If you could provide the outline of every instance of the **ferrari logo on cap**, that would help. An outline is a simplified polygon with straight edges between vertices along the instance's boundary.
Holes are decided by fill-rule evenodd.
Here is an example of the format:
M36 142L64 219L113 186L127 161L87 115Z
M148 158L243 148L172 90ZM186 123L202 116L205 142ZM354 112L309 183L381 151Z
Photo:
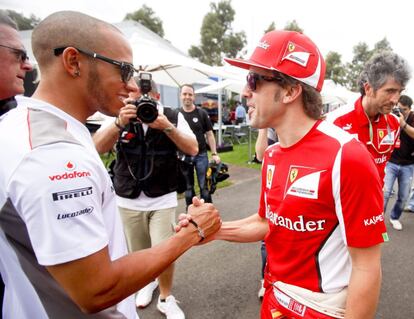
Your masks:
M285 50L284 57L283 55L282 61L284 60L288 60L304 67L306 67L308 63L309 57L310 59L310 54L308 51L294 43L290 41L287 46Z
M381 130L380 129L378 133L380 138L382 139L384 136L384 132Z

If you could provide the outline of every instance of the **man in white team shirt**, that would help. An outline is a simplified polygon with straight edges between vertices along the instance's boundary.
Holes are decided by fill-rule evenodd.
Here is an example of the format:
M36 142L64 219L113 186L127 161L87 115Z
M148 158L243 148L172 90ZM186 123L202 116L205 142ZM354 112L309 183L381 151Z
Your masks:
M241 220L224 222L221 228L213 238L238 242L252 242L264 239L268 255L265 273L265 291L261 312L261 319L289 318L312 319L344 318L363 319L374 318L380 290L381 277L380 244L387 238L382 211L383 204L381 186L377 171L367 150L349 134L332 124L321 120L322 101L320 94L324 78L325 64L317 46L305 35L290 31L273 31L264 35L249 60L225 59L228 63L250 70L243 94L250 109L251 125L258 128L272 127L277 131L279 142L266 149L262 166L262 189L258 213ZM188 219L180 215L182 226L186 225Z
M51 14L35 28L32 35L32 47L43 78L32 98L19 98L17 108L7 113L0 121L0 145L3 151L0 160L0 230L2 276L7 279L17 270L25 286L16 281L6 282L6 298L9 293L31 301L33 306L24 305L28 309L19 309L13 304L5 303L6 312L10 318L137 318L134 301L131 295L154 279L184 252L204 238L216 232L220 225L218 213L208 204L192 210L196 223L181 234L177 234L154 248L128 255L121 223L116 207L113 185L96 151L89 133L84 124L89 116L98 111L110 116L116 116L128 94L138 89L133 79L132 50L120 31L110 24L78 12L64 11ZM10 268L8 256L17 256L19 264L18 270Z

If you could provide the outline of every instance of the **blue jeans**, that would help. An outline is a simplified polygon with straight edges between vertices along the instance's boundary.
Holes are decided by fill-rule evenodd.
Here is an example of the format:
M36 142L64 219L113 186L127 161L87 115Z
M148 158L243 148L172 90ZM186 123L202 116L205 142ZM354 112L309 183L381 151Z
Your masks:
M386 171L384 187L384 212L386 211L387 205L392 192L392 191L396 178L398 183L398 192L397 199L392 209L390 214L390 218L396 220L400 217L404 208L406 202L409 196L412 183L413 174L414 170L414 165L398 165L389 161L386 166Z
M187 169L183 172L186 178L187 188L185 192L185 196L187 207L192 203L192 199L195 195L194 182L194 169L195 169L199 187L200 191L200 197L206 202L212 202L211 195L207 189L206 180L206 175L209 163L207 152L201 153L191 158L191 163L186 163Z

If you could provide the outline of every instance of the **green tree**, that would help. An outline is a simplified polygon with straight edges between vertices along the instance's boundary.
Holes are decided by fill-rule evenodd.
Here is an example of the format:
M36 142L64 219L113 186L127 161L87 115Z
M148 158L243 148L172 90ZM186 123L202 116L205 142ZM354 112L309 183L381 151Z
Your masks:
M364 42L360 42L355 46L353 48L353 52L354 56L351 62L346 64L346 86L352 91L359 91L358 83L357 82L364 65L369 59L372 55L372 51L368 49L368 45Z
M374 54L377 53L385 51L393 51L389 42L386 38L385 36L382 40L376 43L375 43L373 51Z
M155 16L155 12L149 7L144 4L139 10L132 13L128 13L125 17L124 20L131 20L136 21L140 23L161 37L164 37L164 33L163 24L160 18L159 18Z
M338 84L343 85L346 83L346 72L343 64L341 61L341 56L338 52L329 51L325 59L326 65L326 79L330 79L334 81L334 82Z
M244 32L233 32L231 25L234 20L235 12L231 5L231 0L223 0L217 3L210 3L210 12L206 14L203 20L201 30L201 45L197 46L192 45L188 52L190 56L195 58L204 63L211 65L222 65L222 61L224 56L230 57L234 58L241 54L241 51L246 44L246 36Z
M273 21L264 32L265 34L271 31L277 30L276 29L276 25L274 21Z
M296 31L300 33L302 33L305 31L301 28L300 28L296 20L292 20L285 25L284 30L292 31Z
M364 65L374 54L385 51L393 51L393 50L389 42L385 37L383 39L374 44L374 49L370 50L368 46L365 42L361 42L354 46L353 51L354 56L351 62L345 65L346 80L346 84L347 88L353 91L359 91L358 83L357 82Z
M30 30L34 28L41 20L41 19L32 14L32 15L28 18L17 12L12 10L0 10L2 13L8 15L11 19L15 21L17 25L19 30L23 31L24 30Z

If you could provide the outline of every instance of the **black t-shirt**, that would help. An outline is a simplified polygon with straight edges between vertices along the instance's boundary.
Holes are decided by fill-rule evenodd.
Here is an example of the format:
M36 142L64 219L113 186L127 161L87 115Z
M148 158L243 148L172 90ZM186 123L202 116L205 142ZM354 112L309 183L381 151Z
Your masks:
M181 107L180 111L189 125L195 135L197 139L199 150L199 154L207 152L207 145L205 135L205 133L213 129L211 122L206 111L200 108L196 107L193 111L189 112L184 111Z
M17 106L17 102L14 97L12 97L7 99L1 100L0 101L0 116L6 113L10 110L16 107Z
M400 139L400 148L395 148L389 161L398 165L409 165L414 164L414 140L403 130L401 130ZM414 126L414 113L410 112L406 120L406 123L411 126Z

